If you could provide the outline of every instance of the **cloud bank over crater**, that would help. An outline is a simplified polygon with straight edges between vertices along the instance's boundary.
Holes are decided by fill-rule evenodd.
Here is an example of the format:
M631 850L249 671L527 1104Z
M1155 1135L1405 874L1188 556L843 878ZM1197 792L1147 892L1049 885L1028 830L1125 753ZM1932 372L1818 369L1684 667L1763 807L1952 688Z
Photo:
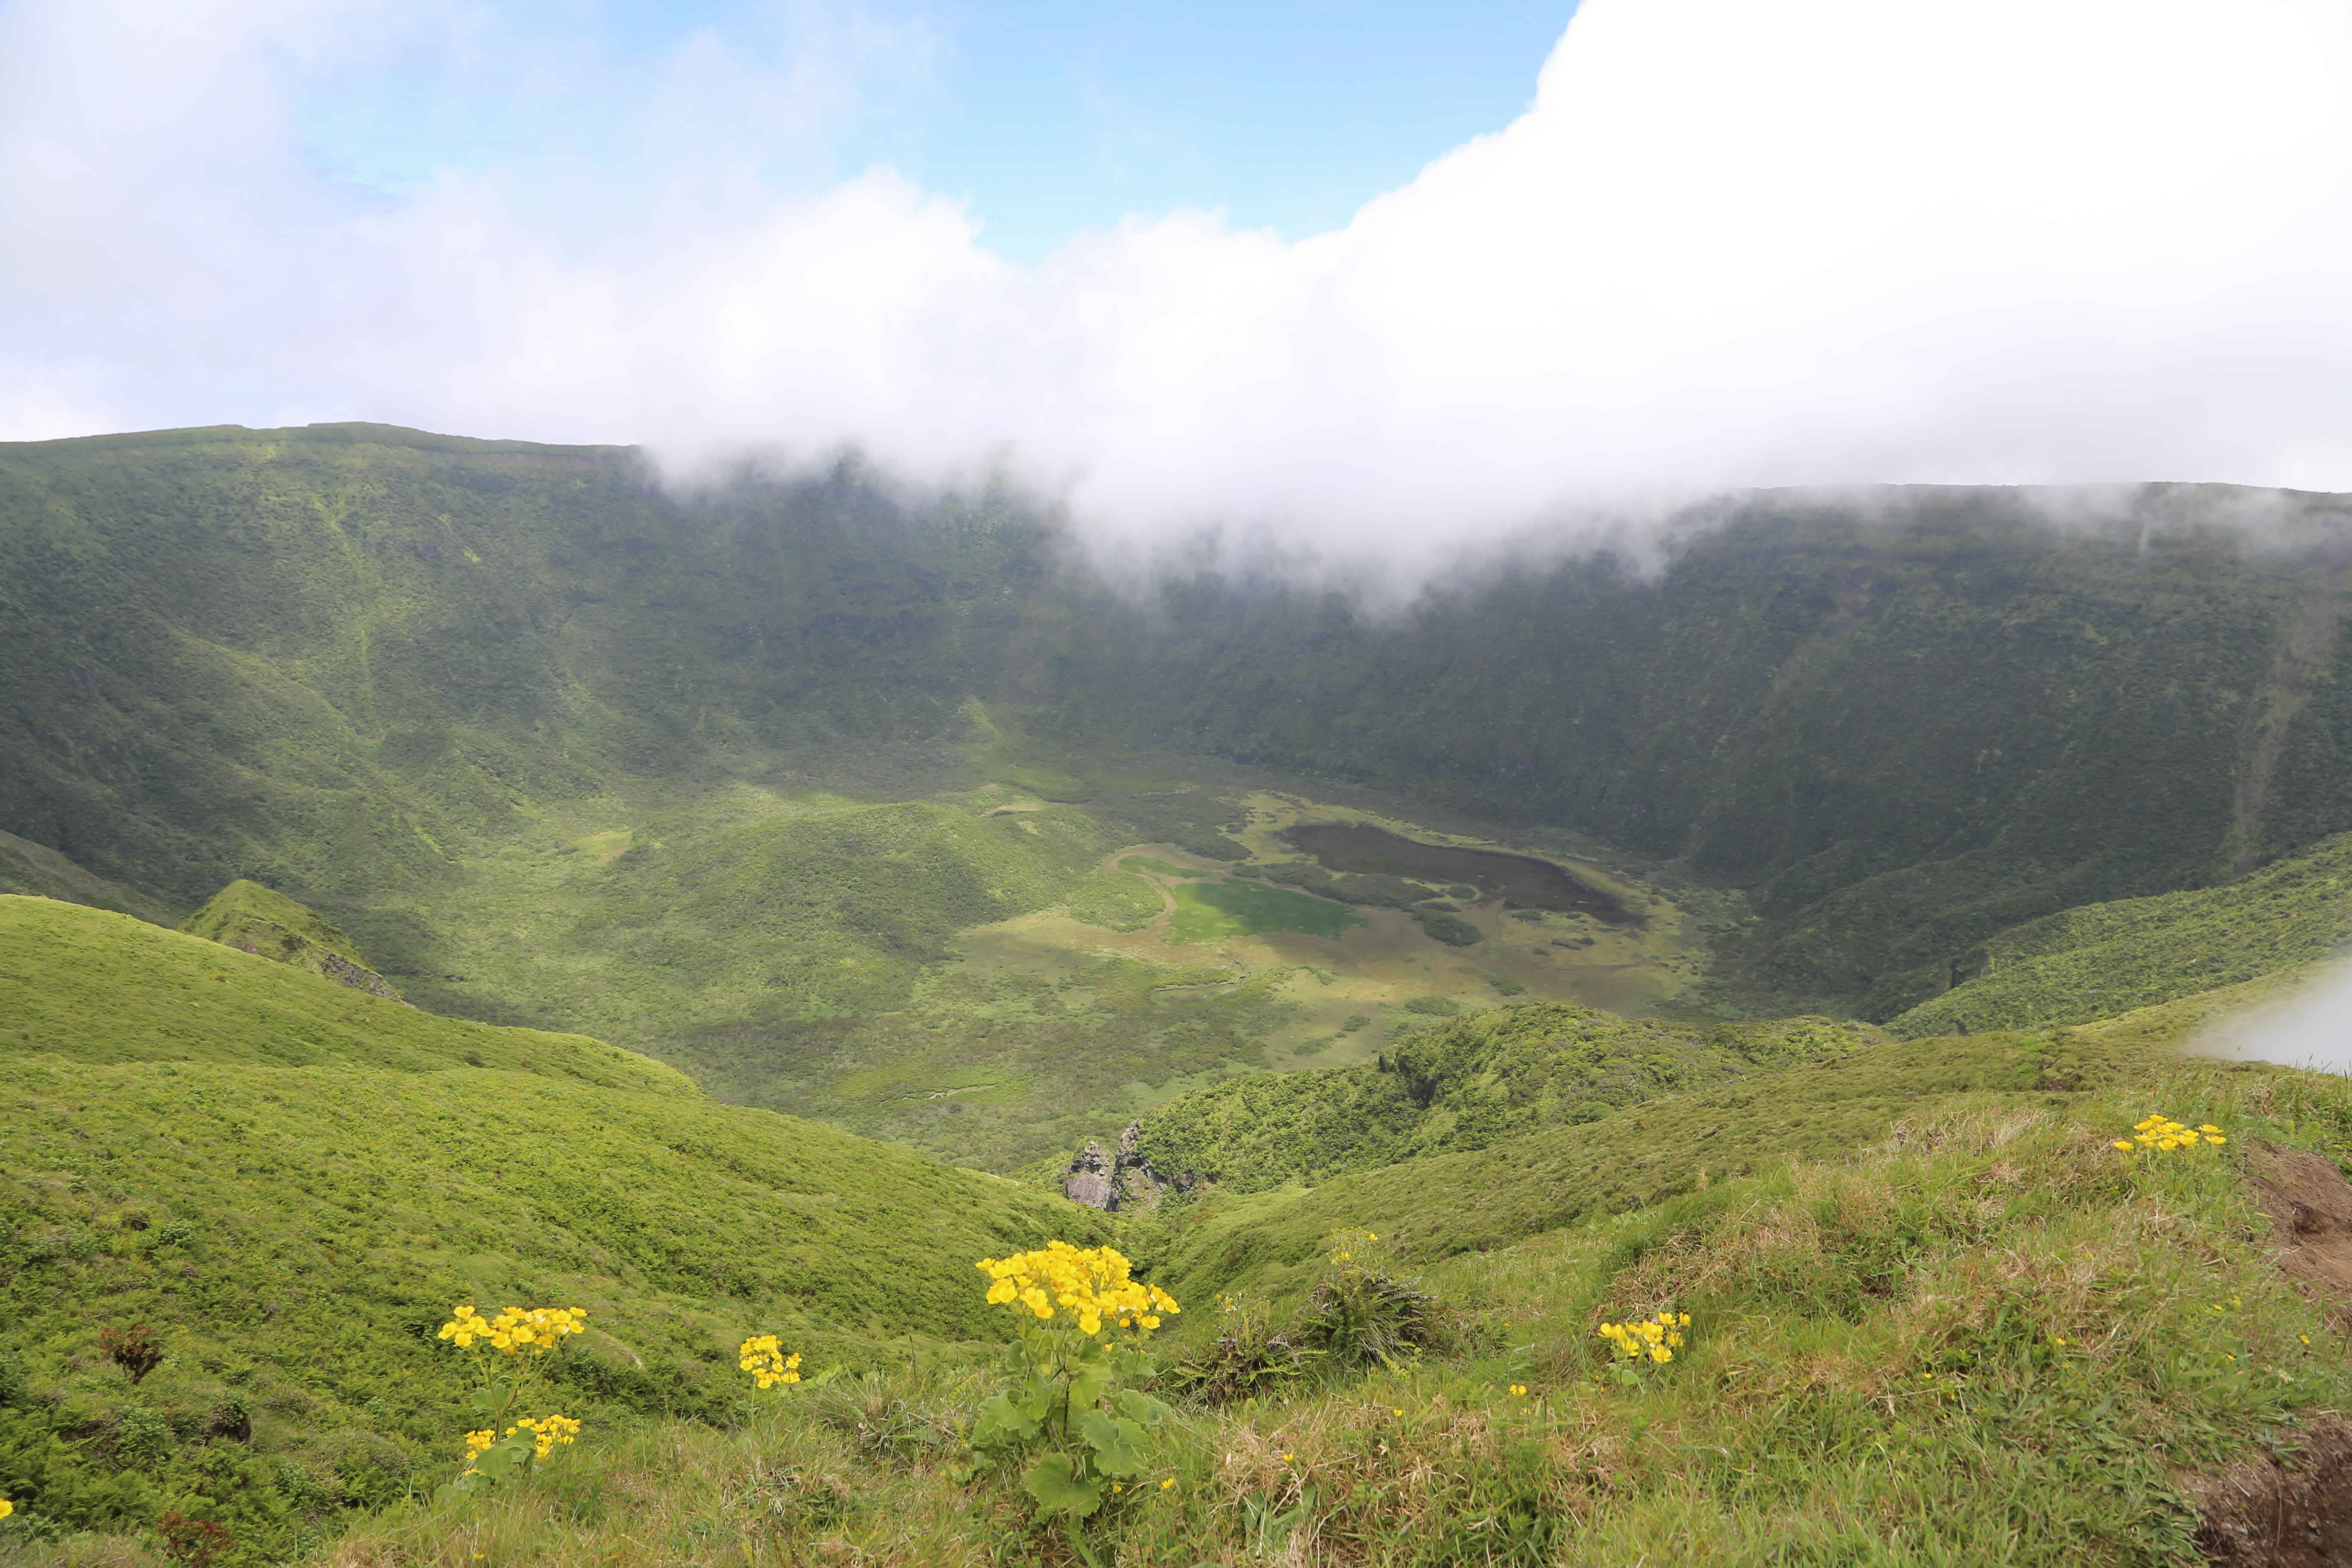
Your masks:
M1447 154L1335 232L1290 242L1195 212L1142 216L1022 268L989 250L983 218L883 170L824 178L822 105L854 103L885 65L841 41L890 37L813 13L763 56L699 37L667 63L656 89L607 107L609 156L525 148L395 194L352 187L305 152L299 107L399 51L498 52L467 9L239 0L176 8L110 0L14 0L0 28L0 437L204 423L368 418L481 435L647 443L679 468L750 447L812 457L848 444L919 478L1007 466L1108 539L1159 540L1213 523L1261 527L1304 551L1431 554L1557 517L1759 485L2199 479L2352 490L2352 12L2333 0L1987 0L1966 5L1857 0L1584 0L1518 120Z

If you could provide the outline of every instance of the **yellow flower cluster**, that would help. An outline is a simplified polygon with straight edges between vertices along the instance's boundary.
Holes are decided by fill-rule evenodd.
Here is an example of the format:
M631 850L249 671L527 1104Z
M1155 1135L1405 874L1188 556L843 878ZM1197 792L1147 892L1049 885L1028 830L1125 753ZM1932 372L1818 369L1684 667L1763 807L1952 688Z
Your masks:
M750 1337L740 1345L739 1364L741 1370L752 1374L759 1388L764 1391L775 1385L799 1384L802 1355L796 1352L787 1355L782 1352L778 1336L772 1334Z
M572 1445L581 1428L581 1422L557 1413L539 1419L520 1418L516 1426L509 1428L509 1435L518 1428L531 1431L535 1439L535 1459L544 1461L556 1445Z
M467 1458L469 1463L496 1442L496 1432L487 1428L466 1433Z
M1619 1323L1602 1323L1597 1335L1612 1342L1619 1357L1636 1360L1645 1357L1655 1363L1671 1362L1674 1350L1685 1343L1682 1331L1691 1322L1687 1313L1659 1312L1647 1320Z
M459 1349L469 1349L478 1341L506 1354L543 1354L554 1349L564 1337L584 1331L584 1310L548 1308L529 1310L511 1307L503 1308L495 1318L483 1318L471 1304L454 1307L452 1320L440 1327L438 1338L454 1342Z
M5 1519L15 1512L13 1502L4 1498L0 1498L0 1519Z
M1160 1327L1161 1313L1173 1314L1181 1310L1175 1300L1157 1286L1131 1280L1129 1261L1111 1247L1078 1249L1059 1239L1044 1247L1002 1259L982 1259L975 1266L992 1279L985 1300L992 1304L1006 1304L1045 1321L1053 1319L1057 1308L1075 1316L1080 1332L1090 1337L1101 1332L1106 1321L1144 1334Z
M2221 1128L2206 1123L2193 1130L2159 1113L2152 1113L2135 1125L2132 1139L2114 1141L2112 1147L2126 1152L2137 1152L2143 1148L2163 1152L2195 1147L2200 1144L2220 1145L2228 1142Z

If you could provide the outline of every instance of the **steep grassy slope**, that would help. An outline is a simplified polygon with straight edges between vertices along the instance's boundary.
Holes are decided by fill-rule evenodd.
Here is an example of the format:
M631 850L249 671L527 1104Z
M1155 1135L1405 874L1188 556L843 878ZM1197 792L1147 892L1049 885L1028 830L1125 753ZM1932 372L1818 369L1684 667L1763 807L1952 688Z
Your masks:
M461 1066L538 1073L604 1087L682 1096L697 1094L690 1081L671 1067L583 1036L544 1033L438 1017L196 936L153 928L125 917L42 899L10 896L0 904L0 1051L89 1065L184 1060L272 1067L352 1066L402 1072L429 1072Z
M2226 886L2076 908L2003 931L1954 961L1952 989L1888 1022L1889 1031L1905 1037L2085 1022L2284 971L2338 953L2352 941L2352 836L2339 836Z
M1038 572L1039 537L989 502L910 513L851 468L789 484L743 484L685 501L661 489L627 452L459 440L370 426L284 431L200 430L0 448L0 822L106 876L192 905L238 874L297 890L415 889L446 874L446 850L472 834L501 834L534 806L631 776L680 777L719 759L772 768L779 754L854 774L863 752L902 742L934 735L970 693L993 691Z
M97 878L56 850L0 831L0 894L43 897L128 913L155 924L175 925L179 919L167 906L130 888Z
M68 1524L144 1524L172 1507L227 1521L248 1549L278 1560L356 1505L379 1503L444 1478L456 1451L461 1368L432 1331L456 1300L587 1306L595 1331L558 1373L558 1396L596 1424L663 1409L733 1419L733 1344L754 1329L787 1331L827 1365L938 1353L943 1342L1000 1332L967 1288L971 1258L1098 1226L1098 1217L1052 1197L814 1124L704 1100L671 1069L590 1040L441 1019L277 963L115 915L42 900L6 898L0 911L0 1087L11 1110L0 1131L0 1226L13 1240L0 1297L0 1489L30 1515ZM101 1331L145 1323L162 1336L166 1360L136 1384L99 1352Z
M398 992L375 972L346 933L309 908L276 891L242 879L231 882L179 928L185 932L334 980L342 984L396 1000Z
M2271 1453L2333 1446L2333 1415L2352 1394L2340 1319L2278 1268L2269 1211L2288 1213L2276 1180L2336 1181L2331 1165L2352 1149L2352 1098L2342 1079L2115 1058L2110 1083L2058 1091L2032 1086L1979 1039L1983 1084L1906 1101L1897 1127L1790 1161L1769 1120L1811 1105L1809 1089L1757 1100L1755 1172L1412 1271L1444 1305L1439 1342L1391 1371L1325 1362L1241 1405L1190 1404L1152 1441L1149 1476L1084 1530L1094 1562L1326 1562L1433 1568L1465 1563L1639 1564L2197 1564L2200 1519L2300 1534L2313 1520L2275 1493ZM881 1564L1021 1563L1078 1556L1061 1531L1034 1523L1009 1464L966 1453L956 1437L992 1386L987 1379L891 1374L775 1405L738 1436L667 1426L580 1452L543 1486L466 1510L418 1506L366 1523L330 1559L339 1568L529 1554L639 1565L851 1558ZM1661 1310L1688 1312L1687 1342L1671 1363L1614 1373L1595 1326ZM2151 1104L2231 1129L2230 1146L2125 1161L2108 1144ZM1264 1335L1263 1297L1220 1314L1193 1289L1192 1342ZM1401 1262L1360 1237L1372 1205L1349 1215L1358 1262L1304 1261L1276 1289ZM1626 1157L1673 1156L1682 1131L1656 1121L1618 1132ZM2322 1151L2320 1162L2291 1165L2274 1149ZM2196 1482L2237 1463L2230 1488Z
M1691 1087L1747 1077L1767 1068L1849 1052L1876 1037L1874 1030L1815 1019L1700 1028L1558 1005L1536 1005L1486 1010L1406 1036L1369 1063L1340 1068L1237 1078L1188 1094L1141 1117L1135 1148L1165 1180L1213 1182L1223 1193L1254 1193L1302 1178L1313 1181L1434 1153L1477 1149L1544 1128L1598 1121L1624 1107Z
M2169 1059L2168 1050L2071 1032L1864 1044L1804 1065L1696 1088L1591 1122L1545 1128L1465 1152L1435 1154L1254 1194L1217 1194L1175 1213L1159 1265L1192 1292L1271 1287L1313 1266L1333 1231L1366 1227L1386 1237L1399 1258L1426 1259L1511 1243L1531 1235L1658 1203L1790 1159L1835 1159L1873 1144L1901 1124L2148 1078Z

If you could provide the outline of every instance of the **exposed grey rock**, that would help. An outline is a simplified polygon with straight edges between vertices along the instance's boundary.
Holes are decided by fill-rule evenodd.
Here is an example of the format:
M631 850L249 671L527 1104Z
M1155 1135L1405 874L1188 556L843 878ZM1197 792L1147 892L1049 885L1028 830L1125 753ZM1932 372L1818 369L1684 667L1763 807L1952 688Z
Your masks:
M1163 1192L1173 1186L1179 1193L1191 1191L1194 1184L1188 1173L1181 1173L1172 1181L1160 1175L1136 1148L1140 1135L1139 1121L1131 1121L1119 1137L1116 1156L1106 1152L1097 1141L1090 1140L1073 1161L1064 1179L1065 1193L1071 1200L1107 1211L1155 1206Z
M1091 1139L1072 1163L1063 1183L1066 1194L1072 1201L1107 1211L1115 1210L1118 1205L1117 1167L1111 1156Z

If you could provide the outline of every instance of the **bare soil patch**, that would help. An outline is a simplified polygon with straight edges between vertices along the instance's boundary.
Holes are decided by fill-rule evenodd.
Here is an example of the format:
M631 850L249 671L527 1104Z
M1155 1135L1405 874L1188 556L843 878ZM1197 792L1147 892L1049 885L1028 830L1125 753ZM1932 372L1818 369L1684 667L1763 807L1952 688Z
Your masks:
M2294 1447L2272 1458L2244 1461L2218 1475L2190 1478L2185 1486L2202 1517L2197 1542L2210 1561L2231 1568L2315 1568L2352 1563L2352 1426L2328 1415L2296 1435ZM2317 1297L2339 1318L2352 1318L2352 1189L2333 1160L2257 1142L2248 1146L2248 1180L2272 1224L2278 1268Z

